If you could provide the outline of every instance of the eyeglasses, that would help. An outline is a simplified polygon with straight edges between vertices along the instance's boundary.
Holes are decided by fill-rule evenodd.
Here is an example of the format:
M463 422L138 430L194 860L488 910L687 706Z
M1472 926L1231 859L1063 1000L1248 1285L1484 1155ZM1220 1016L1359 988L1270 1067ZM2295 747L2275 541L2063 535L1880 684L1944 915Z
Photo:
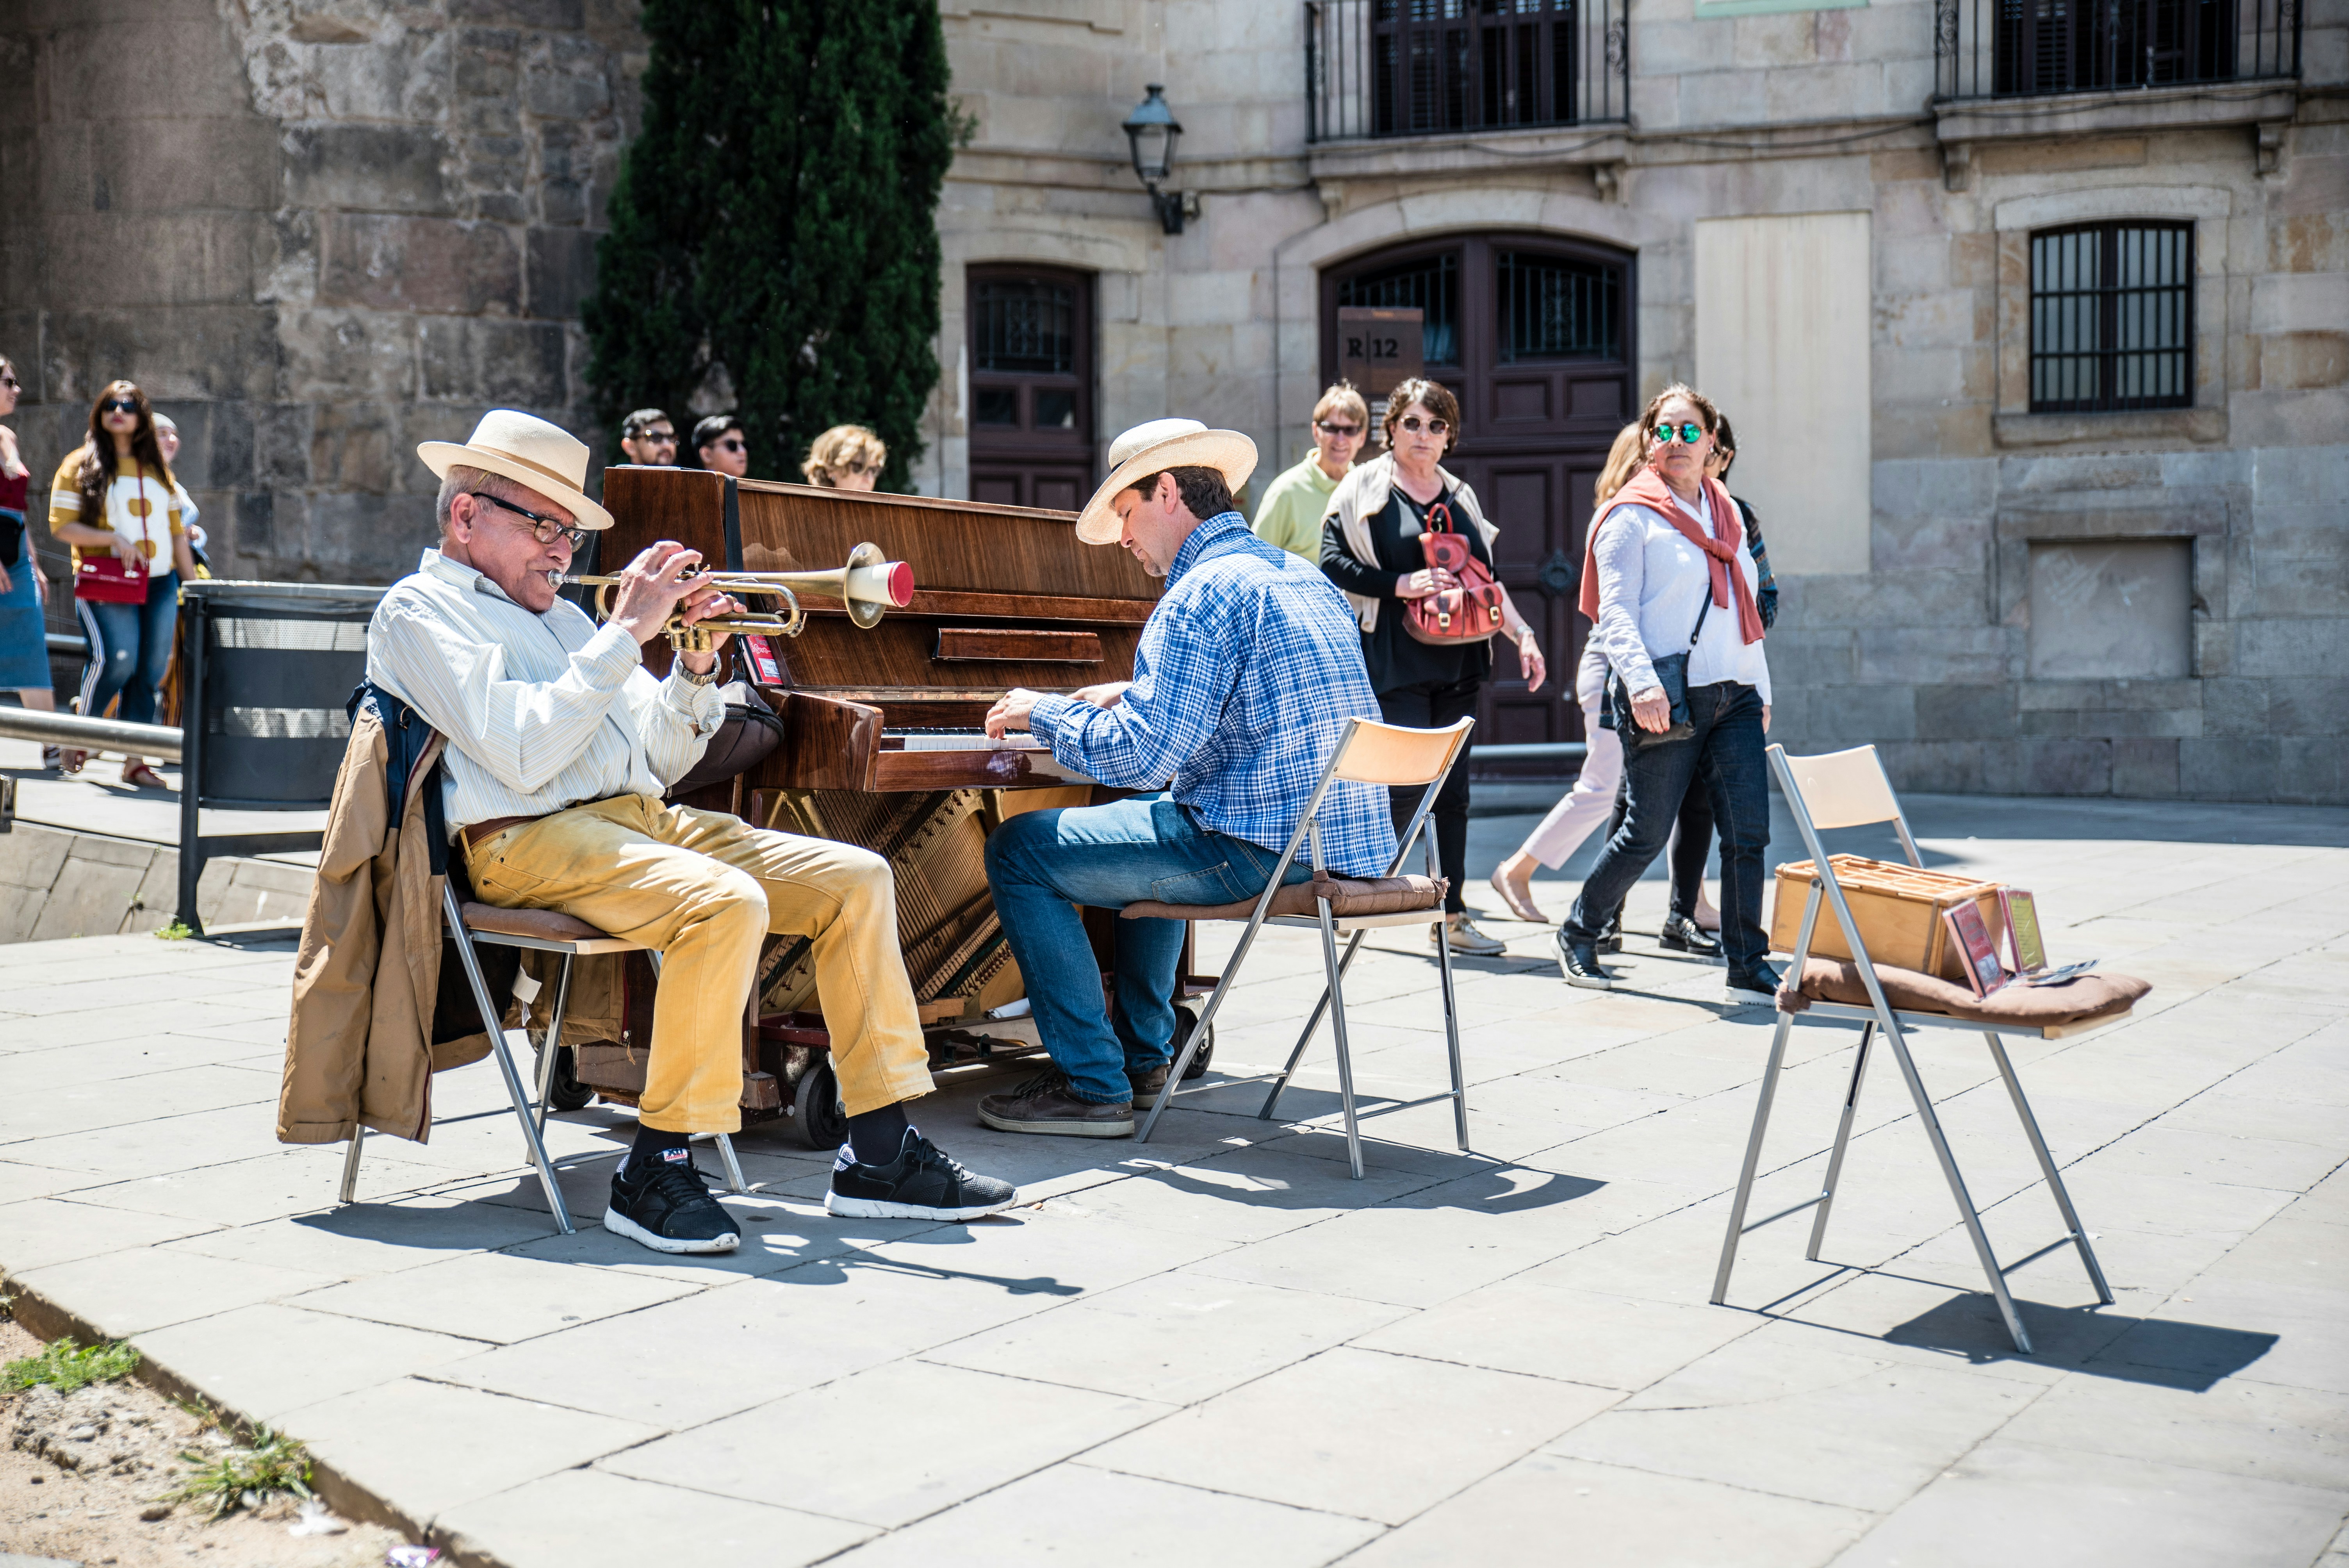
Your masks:
M21 387L21 382L13 375L0 376L0 386L14 389Z
M1694 445L1707 434L1700 424L1693 422L1684 422L1676 427L1669 423L1658 425L1651 433L1654 440L1661 445L1670 445L1677 438L1682 444Z
M1430 418L1423 423L1418 416L1405 416L1398 422L1403 430L1415 434L1424 429L1430 433L1439 435L1445 434L1449 428L1447 421L1439 418Z
M647 430L635 438L639 443L653 445L677 445L678 438L674 430Z
M746 441L740 438L730 438L711 443L715 448L729 451L741 451L746 449Z
M138 405L134 400L123 398L115 398L105 402L100 405L101 413L129 413L135 414L138 410Z
M558 538L564 539L574 552L584 547L587 538L588 530L562 523L555 520L534 513L500 498L481 492L463 492L478 501L486 502L531 521L533 536L541 545L552 544Z
M1341 439L1350 439L1360 436L1362 432L1360 426L1325 421L1318 421L1317 428L1327 435Z

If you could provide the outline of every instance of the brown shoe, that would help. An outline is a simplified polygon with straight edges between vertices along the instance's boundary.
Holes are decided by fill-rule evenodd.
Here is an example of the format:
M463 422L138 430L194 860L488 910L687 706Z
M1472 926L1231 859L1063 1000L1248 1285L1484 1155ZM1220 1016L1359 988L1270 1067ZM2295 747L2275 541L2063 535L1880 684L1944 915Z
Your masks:
M1056 1068L1026 1079L1007 1092L983 1097L977 1109L981 1121L989 1127L1006 1131L1099 1138L1132 1137L1134 1125L1131 1100L1093 1105L1071 1095L1066 1077Z
M1127 1078L1133 1092L1133 1102L1136 1105L1154 1103L1167 1083L1171 1064L1161 1064L1145 1071L1136 1072L1129 1068Z

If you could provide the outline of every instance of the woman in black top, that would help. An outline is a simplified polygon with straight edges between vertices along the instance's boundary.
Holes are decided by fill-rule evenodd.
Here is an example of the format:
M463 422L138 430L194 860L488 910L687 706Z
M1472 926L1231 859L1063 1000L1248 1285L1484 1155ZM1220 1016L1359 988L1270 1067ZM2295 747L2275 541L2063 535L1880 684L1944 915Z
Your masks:
M1481 686L1492 673L1494 658L1488 640L1432 645L1413 639L1404 626L1406 603L1457 585L1451 573L1425 566L1421 540L1437 506L1444 507L1475 559L1490 569L1495 529L1484 520L1473 490L1439 466L1456 437L1460 411L1452 392L1436 383L1414 378L1392 390L1384 420L1385 452L1350 471L1332 494L1324 524L1319 564L1358 609L1370 678L1387 723L1421 728L1443 727L1475 713ZM1459 953L1490 956L1504 952L1504 944L1476 930L1466 917L1464 900L1469 784L1464 766L1456 766L1437 799L1433 814L1440 863L1448 882L1444 923L1430 933ZM1540 686L1547 672L1537 639L1512 603L1505 610L1505 628L1531 691ZM1399 833L1407 823L1422 790L1395 789L1392 803Z

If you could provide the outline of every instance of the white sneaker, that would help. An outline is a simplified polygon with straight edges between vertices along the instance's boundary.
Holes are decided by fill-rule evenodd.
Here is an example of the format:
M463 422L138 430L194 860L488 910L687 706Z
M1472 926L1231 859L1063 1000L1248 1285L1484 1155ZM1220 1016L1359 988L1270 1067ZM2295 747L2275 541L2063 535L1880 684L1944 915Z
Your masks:
M1443 923L1430 925L1431 946L1448 936L1450 949L1455 954L1484 957L1503 955L1506 951L1506 944L1481 932L1463 913L1448 915Z

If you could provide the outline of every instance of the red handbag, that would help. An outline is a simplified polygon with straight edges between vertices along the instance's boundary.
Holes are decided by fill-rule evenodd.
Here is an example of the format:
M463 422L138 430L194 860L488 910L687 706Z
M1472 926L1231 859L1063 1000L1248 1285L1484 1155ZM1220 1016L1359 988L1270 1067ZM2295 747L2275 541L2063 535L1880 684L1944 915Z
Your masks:
M1454 528L1449 506L1439 501L1429 508L1420 541L1426 567L1449 572L1460 585L1405 603L1404 629L1413 639L1437 646L1488 640L1503 629L1507 595L1505 588L1495 581L1488 568L1475 558L1464 535Z
M130 561L111 553L102 556L86 552L80 553L74 579L74 594L78 600L98 603L144 604L148 594L149 571L144 560ZM142 503L144 499L143 472L140 486Z

